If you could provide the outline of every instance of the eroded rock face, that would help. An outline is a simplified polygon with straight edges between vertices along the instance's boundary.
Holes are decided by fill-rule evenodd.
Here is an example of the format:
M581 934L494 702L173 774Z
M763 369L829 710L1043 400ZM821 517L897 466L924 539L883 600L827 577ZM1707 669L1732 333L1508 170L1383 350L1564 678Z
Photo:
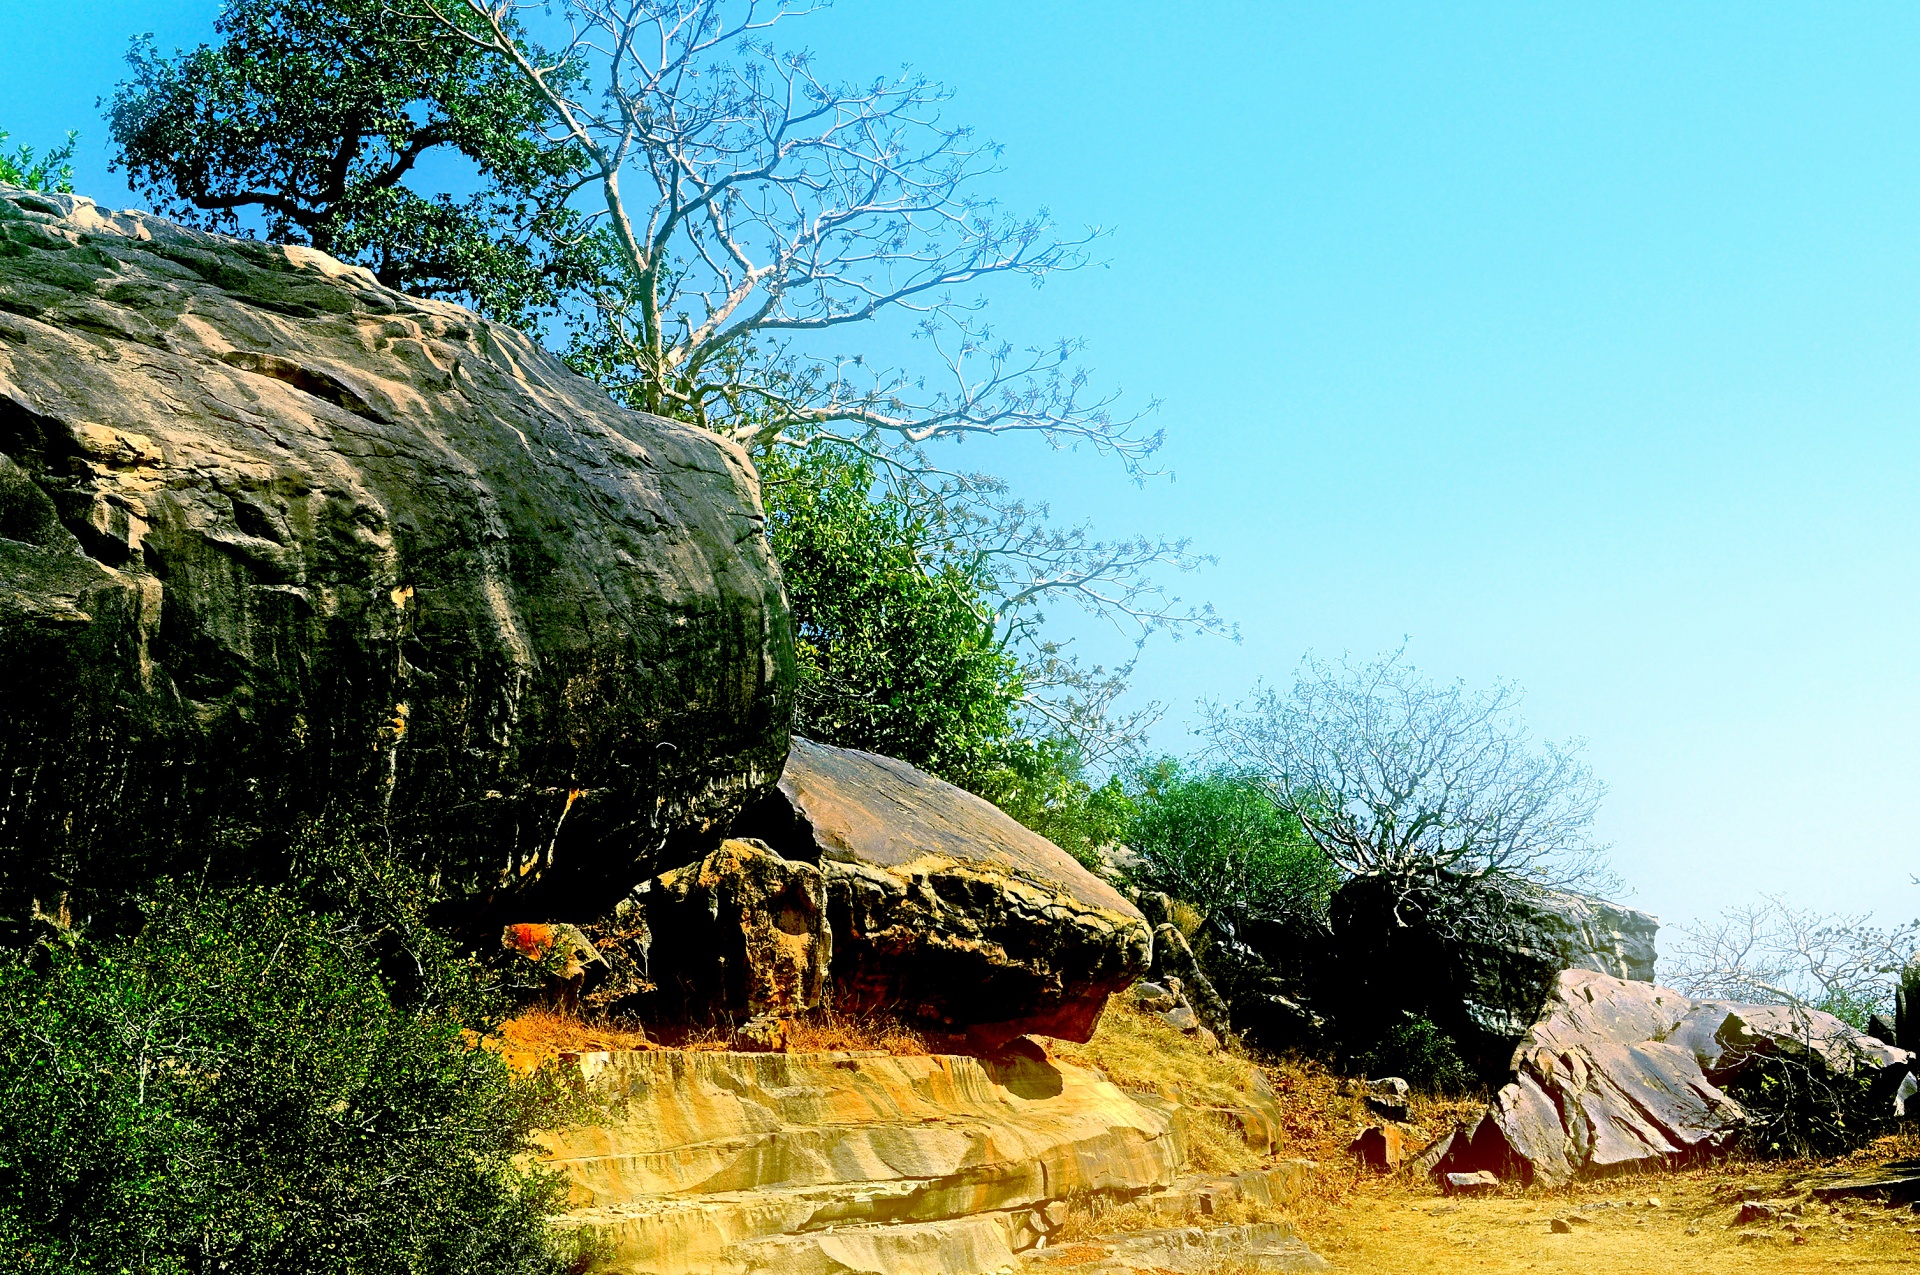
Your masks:
M833 953L833 937L827 922L827 899L821 870L812 864L784 859L759 842L728 840L703 860L663 874L644 894L652 955L649 970L668 1018L701 1021L722 1015L741 1021L750 1043L767 1049L783 1047L786 1025L793 1015L820 1003Z
M616 1104L616 1120L542 1136L547 1157L569 1180L573 1207L564 1224L594 1228L605 1238L604 1269L662 1275L836 1270L971 1275L1010 1268L1015 1253L1055 1229L1063 1201L1121 1200L1173 1185L1185 1154L1177 1111L1125 1093L1094 1073L1056 1062L1028 1045L1000 1057L645 1052L580 1055L582 1083Z
M1151 930L1136 907L1052 843L1026 829L989 803L897 760L795 739L775 796L743 817L735 833L762 838L784 856L817 862L825 880L834 935L833 983L836 1002L854 1008L886 1006L940 1029L965 1032L989 1049L1027 1032L1087 1041L1108 996L1134 982L1151 964Z
M620 891L633 884L669 840L711 838L776 779L785 752L792 670L790 625L764 534L755 475L739 450L697 429L623 409L526 337L450 305L408 298L321 254L197 233L142 214L105 214L83 199L0 189L0 668L1 857L10 894L37 897L57 884L165 867L171 847L191 843L197 866L207 844L327 803L371 807L404 836L428 831L448 870L477 890L566 877Z
M1546 1009L1513 1055L1513 1075L1484 1116L1421 1154L1419 1168L1435 1172L1485 1170L1530 1181L1555 1183L1696 1157L1729 1147L1748 1118L1740 1103L1723 1090L1744 1057L1771 1052L1793 1052L1839 1073L1907 1071L1914 1056L1861 1034L1830 1014L1782 1007L1692 1000L1670 989L1583 970L1567 970L1559 976Z

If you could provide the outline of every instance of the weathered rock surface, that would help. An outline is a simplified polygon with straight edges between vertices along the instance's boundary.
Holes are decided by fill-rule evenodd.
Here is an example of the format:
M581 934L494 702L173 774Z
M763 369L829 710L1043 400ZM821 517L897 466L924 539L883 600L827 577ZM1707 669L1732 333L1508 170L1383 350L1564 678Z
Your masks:
M408 298L321 254L190 231L143 214L104 212L82 198L0 190L0 665L0 770L13 777L0 797L0 857L16 897L121 865L163 866L169 847L191 841L197 866L207 841L325 803L370 805L403 835L430 829L436 849L476 887L493 888L561 875L627 887L668 839L712 837L774 781L784 758L792 679L791 628L763 529L755 476L740 450L697 429L623 409L526 337L447 304Z
M1839 1073L1906 1071L1914 1056L1859 1033L1830 1014L1781 1007L1692 1000L1670 989L1583 970L1562 972L1546 1010L1513 1055L1513 1077L1483 1116L1423 1151L1412 1163L1424 1172L1487 1171L1528 1181L1561 1182L1710 1154L1728 1147L1748 1118L1740 1103L1721 1089L1744 1059L1763 1053L1792 1052Z
M791 1016L820 1004L833 951L822 872L815 865L781 858L759 842L727 840L703 860L671 871L654 880L644 895L651 941L650 975L658 987L665 1017L682 1021L727 1016L741 1021L748 1041L761 1048L781 1048Z
M1279 1221L1232 1226L1166 1228L1114 1235L1074 1244L1060 1250L1036 1252L1027 1259L1026 1269L1034 1271L1072 1270L1076 1275L1136 1275L1140 1272L1178 1272L1198 1275L1223 1269L1238 1272L1299 1272L1329 1270L1329 1265L1294 1235L1292 1227Z
M1499 878L1470 878L1442 871L1431 881L1399 882L1383 877L1358 877L1336 891L1329 910L1333 942L1315 993L1315 1005L1338 1020L1341 1036L1351 1044L1366 1043L1408 1016L1425 1017L1456 1041L1466 1059L1486 1076L1498 1075L1515 1045L1540 1014L1561 970L1590 970L1628 981L1652 979L1656 918L1600 901Z
M938 1029L961 1031L989 1049L1027 1032L1087 1041L1109 995L1131 984L1150 966L1152 933L1134 905L1055 846L983 800L894 759L795 739L776 794L740 818L734 832L763 840L783 856L818 863L826 884L834 945L832 977L836 1003L855 1008L886 1006Z
M1096 1075L1026 1050L996 1060L959 1056L890 1057L876 1054L756 1054L670 1051L579 1055L575 1065L591 1090L624 1103L616 1121L543 1135L546 1157L570 1182L573 1210L565 1221L600 1231L612 1249L598 1269L619 1275L856 1271L894 1275L981 1275L1013 1266L1015 1250L1031 1247L1058 1226L1065 1200L1124 1199L1174 1185L1184 1156L1177 1110L1131 1097Z

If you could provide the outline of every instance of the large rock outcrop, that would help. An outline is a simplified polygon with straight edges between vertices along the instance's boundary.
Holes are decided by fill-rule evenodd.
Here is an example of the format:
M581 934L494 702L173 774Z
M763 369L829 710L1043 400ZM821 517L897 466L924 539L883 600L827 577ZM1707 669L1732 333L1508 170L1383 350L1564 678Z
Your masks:
M1355 878L1336 891L1330 907L1331 948L1314 989L1316 1006L1335 1020L1344 1040L1365 1043L1407 1016L1425 1017L1457 1042L1465 1058L1488 1077L1502 1072L1514 1047L1540 1015L1562 970L1587 970L1626 980L1647 981L1654 976L1656 917L1581 895L1544 889L1503 877L1473 877L1440 871L1425 879L1400 880L1384 876Z
M741 818L735 834L759 838L787 857L818 863L825 881L833 933L832 980L836 1002L852 1008L886 1006L936 1029L964 1032L989 1049L1027 1032L1080 1041L1088 1040L1108 996L1132 983L1150 967L1153 933L1138 908L1052 843L1020 825L990 803L896 760L795 738L776 793Z
M620 1119L545 1135L546 1157L570 1179L574 1210L566 1220L605 1235L604 1267L633 1275L805 1270L997 1271L1051 1226L1043 1213L1049 1203L1100 1195L1120 1199L1173 1184L1183 1161L1182 1125L1171 1107L1140 1102L1093 1074L1027 1050L1001 1057L643 1052L581 1055L577 1064L587 1085L616 1104ZM854 1254L864 1259L836 1268L831 1260Z
M785 754L792 676L790 624L764 533L755 475L740 450L697 429L623 409L532 341L454 306L407 297L320 253L197 233L139 213L105 213L84 199L0 189L0 668L0 859L13 900L166 864L170 847L191 845L195 865L259 827L323 805L372 807L403 835L429 831L445 868L479 890L565 876L582 888L624 890L676 836L697 854L776 779Z
M546 1161L568 1184L571 1207L559 1224L597 1232L596 1271L612 1275L984 1275L1015 1270L1022 1254L1044 1259L1058 1247L1089 1269L1135 1269L1119 1262L1094 1267L1091 1258L1132 1255L1128 1236L1076 1240L1077 1254L1051 1242L1074 1209L1095 1211L1134 1200L1170 1224L1202 1223L1232 1209L1283 1206L1308 1186L1310 1162L1275 1161L1224 1179L1182 1174L1189 1110L1167 1097L1126 1093L1092 1071L1061 1062L1026 1042L1000 1057L859 1053L597 1052L568 1056L578 1084L611 1112L607 1120L539 1135ZM1291 1264L1256 1269L1320 1269L1317 1258L1269 1227L1257 1254L1216 1226L1173 1247L1187 1256L1214 1256L1205 1266L1163 1259L1134 1265L1211 1270L1221 1259L1284 1254Z
M1899 1084L1915 1057L1856 1031L1832 1015L1806 1009L1691 999L1671 989L1581 969L1561 973L1545 1010L1512 1056L1512 1076L1483 1117L1430 1148L1419 1167L1438 1173L1483 1170L1528 1181L1556 1183L1695 1158L1727 1148L1747 1124L1749 1113L1722 1087L1733 1083L1742 1064L1757 1057L1787 1054L1818 1070L1879 1078L1889 1109L1913 1089Z

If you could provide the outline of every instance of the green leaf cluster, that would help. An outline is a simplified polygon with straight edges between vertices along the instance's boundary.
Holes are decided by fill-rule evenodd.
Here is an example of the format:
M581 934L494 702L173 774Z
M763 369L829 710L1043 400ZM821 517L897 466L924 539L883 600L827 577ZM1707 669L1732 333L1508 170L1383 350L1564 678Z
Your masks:
M136 936L94 943L68 933L0 966L0 1247L8 1271L258 1274L355 1271L357 1275L475 1271L543 1275L566 1267L546 1219L563 1204L554 1178L524 1169L518 1158L552 1094L514 1076L474 1035L493 1005L485 977L419 922L420 881L398 912L402 874L377 866L356 883L335 864L298 887L197 893L169 887L144 902L145 923ZM316 898L353 909L316 910Z
M537 93L513 68L447 34L434 19L379 0L232 0L215 21L220 43L163 56L148 39L136 40L128 58L132 73L108 103L112 138L131 185L165 214L196 225L238 233L257 216L268 239L304 243L370 268L382 282L412 294L460 300L497 319L527 325L556 308L591 270L587 228L565 201L580 179L581 158L570 147L545 144L539 129L547 114ZM408 184L430 163L435 187L465 172L472 194L419 193Z
M1142 768L1132 779L1134 813L1125 830L1126 845L1142 860L1142 882L1235 925L1277 920L1319 922L1341 875L1292 815L1281 811L1259 779L1229 770L1197 770L1169 757Z
M899 758L976 792L1001 767L1016 739L1023 690L1017 659L1003 648L982 605L982 582L943 537L938 509L916 509L881 492L874 462L857 452L826 446L767 454L760 462L769 538L781 569L795 625L799 673L794 731L811 739Z
M10 156L3 148L10 134L0 129L0 182L34 191L70 194L74 192L71 160L76 150L77 132L69 131L64 143L37 159L33 147L20 143Z

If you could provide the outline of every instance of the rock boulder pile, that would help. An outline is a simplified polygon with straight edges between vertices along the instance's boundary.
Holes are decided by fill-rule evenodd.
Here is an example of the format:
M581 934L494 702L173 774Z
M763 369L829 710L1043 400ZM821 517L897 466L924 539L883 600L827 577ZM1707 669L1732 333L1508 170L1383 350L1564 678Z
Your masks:
M1548 1005L1514 1053L1512 1077L1483 1116L1436 1142L1413 1161L1420 1170L1438 1173L1484 1171L1529 1182L1557 1183L1709 1154L1726 1148L1745 1126L1749 1114L1723 1088L1742 1061L1758 1054L1786 1054L1831 1072L1872 1075L1890 1107L1914 1091L1909 1076L1915 1055L1863 1034L1828 1014L1795 1008L1690 999L1668 988L1585 970L1568 970L1559 976Z

